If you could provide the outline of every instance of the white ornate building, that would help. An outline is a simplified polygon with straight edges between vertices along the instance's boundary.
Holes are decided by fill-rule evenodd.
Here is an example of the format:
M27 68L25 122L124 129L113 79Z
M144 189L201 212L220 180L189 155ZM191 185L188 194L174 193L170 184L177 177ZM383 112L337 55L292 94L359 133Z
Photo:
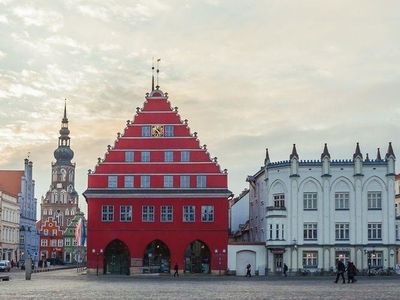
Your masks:
M12 261L13 260L15 262L19 260L19 238L20 216L20 209L17 197L10 194L4 192L0 190L0 255L0 259Z
M369 159L368 153L364 159L358 144L352 160L331 160L326 143L320 160L300 160L294 144L289 161L271 162L267 149L264 165L256 174L248 177L250 193L250 235L252 242L262 241L266 243L267 251L267 268L269 272L280 272L284 262L288 265L290 271L294 272L305 269L312 271L328 271L333 269L338 258L353 261L359 270L375 267L394 267L396 260L396 254L399 242L396 237L396 229L400 228L395 217L395 156L390 142L385 158L381 158L379 149L375 160Z

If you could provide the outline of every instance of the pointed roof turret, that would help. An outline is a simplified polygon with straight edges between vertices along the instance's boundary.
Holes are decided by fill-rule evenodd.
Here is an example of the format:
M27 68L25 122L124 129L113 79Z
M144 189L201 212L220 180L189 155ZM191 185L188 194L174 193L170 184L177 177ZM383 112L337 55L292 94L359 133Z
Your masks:
M380 148L377 148L377 154L376 161L382 161L380 150Z
M353 155L353 160L357 158L357 157L362 159L363 158L362 154L360 150L359 142L357 142L355 153Z
M265 165L268 165L270 162L269 154L268 149L267 147L266 150L266 154L264 162Z
M365 162L370 162L369 155L367 152L366 155Z
M389 144L387 152L385 156L385 158L386 160L391 157L395 159L396 158L392 147L392 143L390 141Z
M71 161L74 155L74 153L70 147L70 136L69 138L70 131L68 127L68 122L66 104L66 98L65 100L64 111L63 118L61 124L61 128L59 131L60 134L58 143L58 147L54 152L54 156L56 160L56 163L61 164L67 164L67 165L71 164Z
M296 145L294 143L293 146L292 152L290 156L290 160L295 159L293 158L299 159L299 157L296 149Z
M327 143L324 144L324 149L322 154L321 155L321 160L326 157L329 159L330 159L330 154L328 150Z

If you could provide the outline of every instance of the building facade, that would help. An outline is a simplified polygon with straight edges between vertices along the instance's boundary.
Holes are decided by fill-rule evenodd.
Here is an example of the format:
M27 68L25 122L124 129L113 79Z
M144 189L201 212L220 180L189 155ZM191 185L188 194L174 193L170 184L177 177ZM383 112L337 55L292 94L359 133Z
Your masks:
M51 166L52 168L50 188L45 197L42 197L41 206L41 219L42 223L51 218L52 222L56 222L61 231L65 231L74 218L76 213L80 212L78 194L75 189L75 163L71 162L74 156L74 153L70 146L70 141L66 105L64 106L64 115L61 124L60 135L58 141L58 147L54 152L54 157L56 160ZM56 253L41 250L40 252L49 255L43 258L56 257L62 261L66 255L64 254L63 245L57 244L57 249ZM41 233L41 240L43 240L43 236Z
M63 261L63 231L56 220L52 217L49 217L44 220L38 221L36 225L40 236L40 254L41 260L50 262L54 264L59 263Z
M19 237L20 215L20 210L17 197L6 193L0 190L0 204L1 212L0 229L1 259L6 260L17 262L19 259Z
M301 270L314 271L325 271L334 270L336 259L352 260L359 270L374 268L394 268L396 261L395 255L399 244L395 232L398 225L395 216L394 202L395 196L395 157L391 143L383 160L378 149L376 160L369 159L368 153L364 159L357 142L356 150L351 160L331 160L326 143L320 160L300 160L295 145L288 161L271 163L267 149L264 167L254 175L248 177L250 192L250 206L255 208L250 213L250 228L252 240L265 241L267 248L267 268L269 272L282 272L283 262L294 272Z
M106 274L134 274L148 272L164 273L170 271L177 263L180 271L203 273L218 272L227 268L228 216L228 207L227 170L221 171L216 158L211 158L205 145L201 146L196 132L191 132L187 120L181 120L177 107L172 107L166 95L158 87L147 95L143 108L137 108L133 121L128 120L123 133L118 133L114 146L109 146L104 159L99 158L95 170L88 175L88 189L84 192L88 205L88 272Z
M230 227L230 241L237 241L246 242L250 240L249 235L249 190L245 189L240 195L236 197L231 199L229 205Z
M15 256L18 260L23 260L29 255L34 261L38 261L39 241L39 237L35 227L36 219L36 209L37 201L34 195L35 187L35 182L32 175L33 169L33 163L28 159L24 159L24 170L0 170L0 190L2 191L10 197L15 197L17 201L9 200L13 203L14 207L16 202L19 207L18 218L19 226L18 233L19 235L17 239L19 241L18 252ZM7 220L13 220L12 223L16 221L7 214ZM15 212L15 207L11 208L7 208ZM15 232L14 228L11 232Z
M64 257L63 259L66 264L70 263L74 264L79 263L86 261L86 248L84 244L78 245L76 233L76 227L80 219L86 224L86 221L82 212L77 212L73 219L64 232ZM83 226L85 231L86 226ZM86 234L83 235L86 236Z

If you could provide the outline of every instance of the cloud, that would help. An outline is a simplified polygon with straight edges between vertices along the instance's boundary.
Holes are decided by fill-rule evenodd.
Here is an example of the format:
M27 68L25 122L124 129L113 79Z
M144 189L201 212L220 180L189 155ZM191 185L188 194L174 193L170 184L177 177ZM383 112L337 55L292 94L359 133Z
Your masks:
M63 27L63 19L62 14L54 11L40 9L30 6L18 6L13 9L13 14L21 19L26 26L30 26L45 27L51 32L55 32L59 30Z

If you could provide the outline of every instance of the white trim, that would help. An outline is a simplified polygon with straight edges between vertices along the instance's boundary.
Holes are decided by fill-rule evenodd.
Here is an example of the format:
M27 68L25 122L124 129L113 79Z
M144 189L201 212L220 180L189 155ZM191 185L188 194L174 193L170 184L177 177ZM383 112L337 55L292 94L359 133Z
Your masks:
M116 198L170 198L208 198L227 198L230 194L231 193L201 194L197 194L190 193L186 194L167 194L169 195L161 194L111 194L113 195L107 194L96 194L88 195L84 196L88 199L95 198L109 198L107 199Z
M107 176L112 175L119 176L134 175L132 176L147 175L158 175L162 176L167 175L186 175L190 176L201 175L214 175L227 176L227 174L225 174L221 172L222 173L105 173L97 174L99 173L88 174L90 175L103 176ZM198 188L192 188L195 189L200 189Z

